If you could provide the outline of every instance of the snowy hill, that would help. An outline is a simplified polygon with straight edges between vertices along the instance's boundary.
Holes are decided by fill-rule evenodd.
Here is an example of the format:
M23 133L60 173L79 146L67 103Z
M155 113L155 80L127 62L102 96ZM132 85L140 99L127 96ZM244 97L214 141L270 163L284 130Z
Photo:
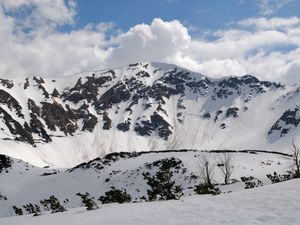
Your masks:
M172 174L170 178L174 186L180 188L180 195L186 196L195 195L195 186L203 182L200 172L200 167L201 157L206 156L216 165L219 161L222 154L209 152L202 152L190 150L184 150L180 151L145 152L141 153L115 153L107 155L103 158L97 158L87 163L81 164L71 169L63 170L55 170L47 168L38 168L19 160L17 160L0 154L0 196L0 217L4 217L16 215L13 209L13 206L23 209L24 214L27 214L24 207L27 204L37 204L44 211L41 201L53 195L68 209L82 206L81 199L75 194L88 192L91 196L95 197L95 201L100 205L100 196L104 196L106 192L115 189L126 191L131 197L131 202L142 202L150 200L150 193L147 191L153 188L149 182L151 177L157 176L157 171L167 170ZM254 152L232 152L234 171L231 178L233 184L218 186L222 193L235 192L246 189L246 183L241 181L241 177L248 177L252 176L251 182L258 187L262 185L269 185L271 182L266 175L275 172L279 174L284 174L289 168L290 158L281 154L264 153ZM220 168L216 166L213 178L213 183L220 184L224 182Z
M300 135L298 124L300 123L299 102L300 87L265 81L261 81L250 75L239 77L225 77L221 79L213 79L177 66L159 63L136 63L124 67L68 76L57 79L33 77L22 80L0 80L0 153L24 160L38 166L71 167L111 152L189 149L232 149L236 150L247 149L257 149L286 152L289 150L291 138Z
M272 225L276 224L281 225L287 224L292 225L298 225L300 218L299 214L300 206L299 204L300 198L298 191L300 187L300 179L264 187L260 189L246 190L219 196L196 196L184 198L180 201L155 202L151 203L140 203L104 205L98 210L88 212L83 208L78 208L67 212L55 214L49 214L37 217L28 216L4 218L0 219L0 224L5 225L25 225L29 224L44 225L60 224L69 225L77 225L86 224L87 220L90 225L108 224L116 225L125 223L135 225L154 225L158 224L173 225L197 224L212 225L238 225L243 224Z
M83 208L70 209L66 212L52 214L48 212L42 212L41 216L34 217L30 215L0 218L0 225L20 224L24 225L29 224L66 224L86 224L88 220L88 224L159 224L220 224L224 225L243 224L271 224L284 224L295 225L299 224L300 217L298 213L300 209L299 200L300 179L296 179L289 181L277 184L263 186L255 189L243 190L235 188L234 192L215 196L207 195L197 196L195 195L182 197L180 201L162 201L146 203L109 204L105 205L101 205L99 210L91 211L90 212ZM97 172L96 168L100 162L98 159L87 164L82 165L73 170L58 175L42 176L39 181L27 186L23 185L24 190L9 202L12 203L18 199L19 204L30 199L32 203L39 197L43 197L48 194L46 191L57 194L60 198L75 191L81 189L87 190L87 182L95 182ZM239 174L247 174L258 175L257 172L266 172L273 169L278 165L278 160L282 163L284 159L275 155L268 155L267 157L275 159L264 163L260 160L267 156L259 154L249 155L244 153L235 155L235 159L239 161L238 168L238 172L235 177ZM138 168L144 160L144 155L135 157L135 165L121 161L131 160L125 155L115 162L122 171L128 169L132 172L134 168ZM182 159L185 164L190 161L190 166L193 164L190 156L200 154L196 152L171 153L170 154ZM152 160L162 157L161 153L149 153L146 158ZM97 181L99 185L94 187L93 194L102 192L101 178ZM0 210L1 216L5 216L5 213L10 211L4 207L3 201L0 200ZM6 202L13 197L13 190L8 190L11 194ZM14 162L15 166L22 168L21 164ZM31 189L30 195L25 195L26 191ZM112 180L123 173L117 175L111 176ZM103 173L106 173L111 169L105 168ZM75 205L75 199L69 199ZM45 186L49 186L49 188L44 189ZM45 195L41 194L43 189ZM60 194L65 191L65 195ZM36 170L30 167L30 170ZM63 188L62 181L65 185Z

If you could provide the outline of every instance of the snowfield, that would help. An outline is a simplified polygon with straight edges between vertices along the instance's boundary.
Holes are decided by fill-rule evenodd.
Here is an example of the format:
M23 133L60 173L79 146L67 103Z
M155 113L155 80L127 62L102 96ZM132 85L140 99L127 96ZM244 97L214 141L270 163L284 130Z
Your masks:
M290 181L249 190L244 190L227 194L215 196L199 196L185 197L180 200L147 203L115 204L102 205L99 210L91 211L87 211L83 208L76 208L64 213L42 215L37 217L30 216L24 216L4 218L0 219L0 225L83 225L87 224L92 225L117 225L121 224L140 225L194 225L192 224L210 225L299 225L300 217L300 196L299 192L300 188L300 179L296 179Z
M171 168L172 174L171 180L174 181L174 185L179 186L182 191L183 197L193 196L196 194L194 190L196 185L203 183L200 173L199 165L201 157L205 156L210 159L210 162L216 165L222 154L218 153L201 152L192 150L185 150L181 151L170 151L135 153L117 153L109 155L103 158L97 158L87 163L79 165L74 168L66 170L61 170L35 167L20 160L12 159L12 166L0 171L0 193L8 199L6 200L0 199L0 217L10 217L16 215L13 209L13 205L23 209L24 214L28 214L23 206L30 203L39 205L43 213L46 213L40 202L52 195L59 199L66 209L78 208L82 206L82 202L76 194L88 192L103 209L109 206L102 206L98 198L114 187L120 190L126 190L131 196L133 202L143 202L149 198L148 190L151 188L144 176L145 172L154 177L160 167L162 160L172 160L177 164ZM266 175L275 172L279 174L285 174L289 168L290 158L286 156L279 154L252 152L237 152L231 154L234 166L234 170L231 179L235 181L229 185L222 185L224 181L220 168L215 167L213 179L213 183L217 184L222 193L220 197L202 197L198 200L207 199L227 199L226 195L231 192L248 193L243 191L246 187L246 183L241 181L241 177L254 177L255 186L260 190L259 180L265 186L273 186ZM189 198L185 198L184 202L193 200ZM159 204L165 205L170 203L159 202ZM136 205L144 205L142 204L133 204L132 207ZM182 204L175 201L174 204ZM281 192L285 193L284 188ZM248 204L246 201L242 204Z

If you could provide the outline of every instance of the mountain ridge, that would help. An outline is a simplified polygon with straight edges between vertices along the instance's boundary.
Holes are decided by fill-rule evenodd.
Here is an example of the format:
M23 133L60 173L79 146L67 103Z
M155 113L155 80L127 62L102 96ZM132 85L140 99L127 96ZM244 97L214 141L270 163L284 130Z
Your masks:
M36 165L51 165L59 167L69 167L111 152L128 151L142 151L162 149L249 149L278 150L287 153L291 137L300 134L298 127L300 119L297 106L298 86L290 86L276 82L262 81L251 75L246 75L239 77L232 76L216 79L170 64L141 62L122 67L79 74L58 78L46 78L36 77L12 80L0 79L0 147L0 153L5 154L28 161Z

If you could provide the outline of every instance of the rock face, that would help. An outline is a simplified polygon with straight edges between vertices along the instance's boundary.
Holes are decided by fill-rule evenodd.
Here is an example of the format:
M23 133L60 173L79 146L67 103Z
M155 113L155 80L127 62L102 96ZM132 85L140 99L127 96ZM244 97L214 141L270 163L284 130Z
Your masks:
M35 148L42 150L47 146L56 146L51 148L60 148L58 144L66 140L64 147L70 154L78 148L86 148L80 157L92 158L98 154L115 151L148 150L176 148L227 148L259 148L279 143L293 135L299 134L298 127L300 119L298 103L299 87L291 87L278 83L258 80L255 76L248 75L237 77L227 77L220 79L213 79L173 65L157 63L135 63L123 68L105 70L55 79L35 77L22 80L6 80L0 79L0 144L5 147L9 143L15 142L27 146L32 146L31 151ZM93 156L86 152L95 152Z
M291 129L295 128L299 125L300 121L300 117L299 106L297 106L292 109L289 109L285 111L282 115L271 128L268 133L269 135L273 133L277 133L280 137L282 137L286 135L290 132Z

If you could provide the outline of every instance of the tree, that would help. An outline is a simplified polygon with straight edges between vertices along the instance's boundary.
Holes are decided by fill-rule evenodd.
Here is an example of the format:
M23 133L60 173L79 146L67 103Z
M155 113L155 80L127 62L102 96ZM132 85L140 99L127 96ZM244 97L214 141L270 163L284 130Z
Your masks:
M204 184L208 186L209 187L213 187L212 181L213 179L215 167L214 165L207 156L203 155L202 156L200 159L200 164L199 162L200 170L200 177L203 181L204 179Z
M292 140L292 166L295 171L295 178L300 178L300 149L297 145L294 138Z
M224 183L227 184L229 183L229 181L234 169L232 155L230 153L226 153L226 152L221 155L220 160L218 164L218 166L220 169L224 177Z
M182 165L182 161L174 158L172 157L173 158L168 158L156 161L152 164L159 166L159 169L153 177L149 172L144 172L143 175L145 180L147 180L147 184L151 187L147 190L148 196L149 201L178 199L183 195L181 187L175 184L175 180L173 178L173 172L175 168L179 169Z

